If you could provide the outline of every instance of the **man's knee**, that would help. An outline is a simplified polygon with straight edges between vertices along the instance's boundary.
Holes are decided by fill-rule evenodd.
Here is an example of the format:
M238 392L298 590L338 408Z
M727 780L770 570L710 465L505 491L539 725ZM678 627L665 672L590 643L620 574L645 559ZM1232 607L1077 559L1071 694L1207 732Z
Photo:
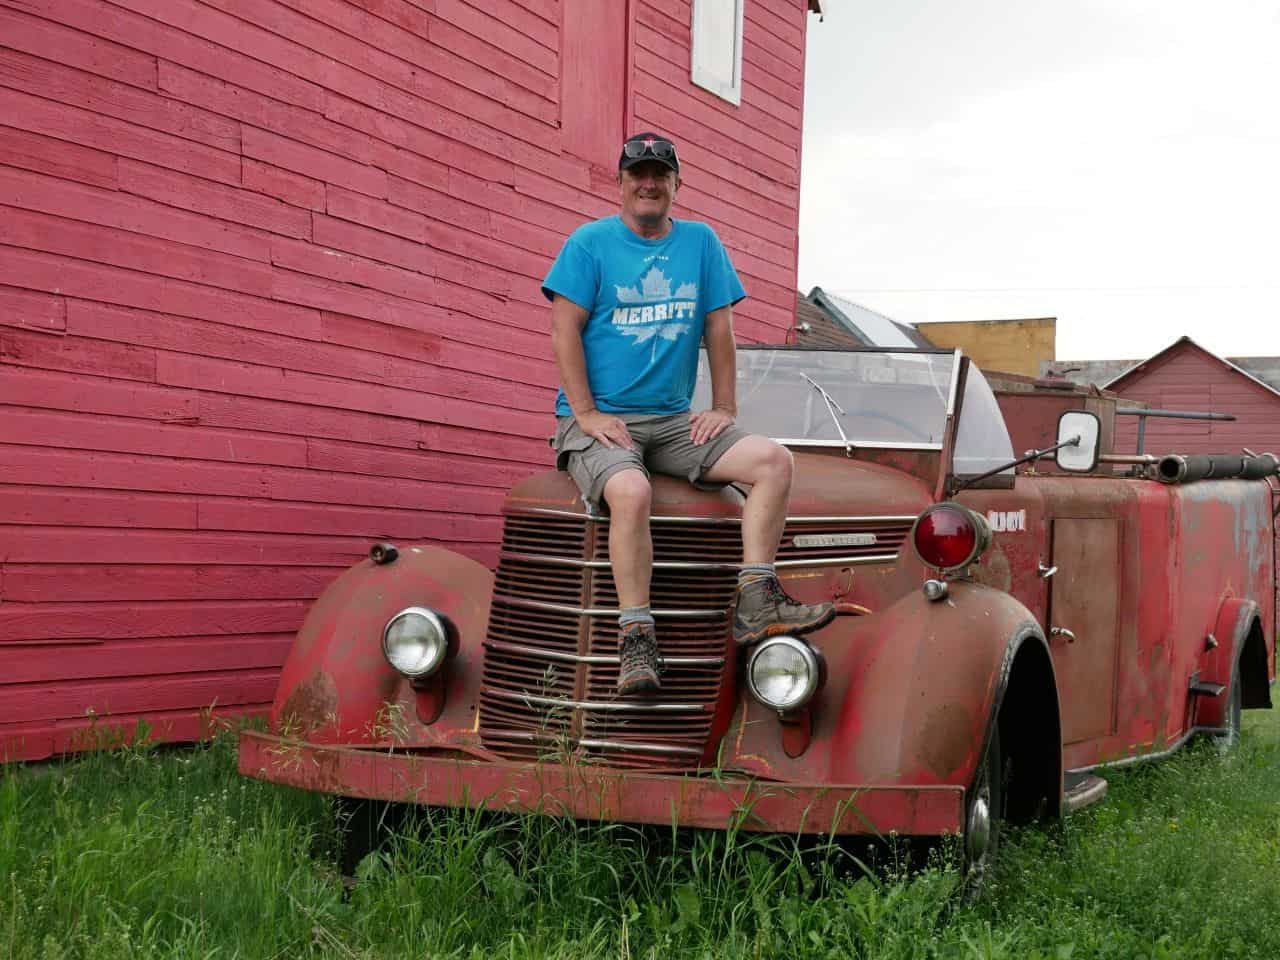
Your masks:
M754 484L769 483L789 485L794 471L794 460L790 450L770 439L760 436L751 438L750 461L745 471L747 475L744 479Z
M626 469L618 472L609 478L604 487L603 494L611 513L618 517L625 516L632 517L649 515L651 500L651 486L649 480L643 471L636 469Z
M794 459L790 450L772 440L767 440L767 446L762 450L761 457L762 468L779 478L789 482L794 472Z
M705 479L715 482L744 482L754 485L759 483L789 485L794 471L792 454L787 448L761 435L750 435L737 442L705 473Z

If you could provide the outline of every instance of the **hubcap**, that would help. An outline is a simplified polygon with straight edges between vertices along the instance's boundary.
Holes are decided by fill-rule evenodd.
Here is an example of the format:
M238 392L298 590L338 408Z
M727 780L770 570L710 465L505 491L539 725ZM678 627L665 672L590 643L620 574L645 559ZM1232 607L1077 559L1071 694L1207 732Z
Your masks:
M991 836L990 803L988 791L984 788L978 792L971 803L969 813L969 827L966 838L966 850L971 864L976 864L982 861L989 849Z

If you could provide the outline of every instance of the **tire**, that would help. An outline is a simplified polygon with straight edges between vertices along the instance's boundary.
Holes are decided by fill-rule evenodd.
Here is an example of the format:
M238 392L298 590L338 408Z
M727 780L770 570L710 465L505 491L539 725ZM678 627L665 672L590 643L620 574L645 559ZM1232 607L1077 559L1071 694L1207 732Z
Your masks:
M339 840L338 863L340 874L349 880L355 879L360 862L369 854L383 848L401 825L404 817L404 810L400 805L360 798L335 796L335 814Z
M1004 762L998 721L993 725L991 738L973 784L966 796L965 823L962 851L963 885L966 897L971 900L980 898L987 886L998 851L1004 816Z

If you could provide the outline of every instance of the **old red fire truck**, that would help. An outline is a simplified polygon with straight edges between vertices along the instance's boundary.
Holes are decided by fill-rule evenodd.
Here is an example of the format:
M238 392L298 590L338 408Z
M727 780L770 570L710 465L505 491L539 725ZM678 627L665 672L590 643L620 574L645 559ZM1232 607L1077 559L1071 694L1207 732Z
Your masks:
M794 833L956 835L973 869L982 869L999 821L1059 816L1105 792L1098 768L1168 755L1199 733L1234 737L1242 708L1268 707L1275 666L1274 456L1123 456L1109 452L1114 409L1077 393L1046 407L1050 455L1015 457L1001 404L1024 423L1038 409L1036 391L999 399L982 373L957 353L930 351L828 351L762 348L739 350L739 422L784 443L794 453L797 474L777 565L787 591L804 601L835 600L842 616L809 637L773 637L749 649L734 649L728 619L739 559L742 491L701 492L678 480L655 478L653 605L666 669L658 696L617 698L616 597L606 550L609 517L588 511L568 476L547 471L511 490L497 571L433 546L379 544L316 601L283 668L269 731L242 734L239 765L245 775L347 797L545 813L579 818Z

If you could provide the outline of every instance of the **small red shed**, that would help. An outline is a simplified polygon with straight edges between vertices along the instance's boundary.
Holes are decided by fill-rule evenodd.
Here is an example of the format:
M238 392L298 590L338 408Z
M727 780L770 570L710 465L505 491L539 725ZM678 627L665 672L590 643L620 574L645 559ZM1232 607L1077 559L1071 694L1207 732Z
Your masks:
M30 0L0 6L0 759L37 758L94 744L94 727L131 727L144 717L163 739L201 736L211 704L223 715L254 713L270 701L284 652L311 598L378 539L428 539L493 563L504 488L546 463L555 379L539 282L565 235L583 221L616 210L615 155L625 131L659 129L678 140L685 173L678 214L712 223L731 252L751 297L738 310L741 340L780 343L794 327L803 70L809 0Z
M1231 360L1220 357L1185 336L1148 359L1133 365L1101 386L1124 399L1144 402L1150 407L1170 410L1232 414L1235 421L1220 421L1147 418L1143 448L1150 453L1239 453L1245 445L1257 452L1280 452L1280 389ZM1126 453L1136 450L1138 418L1123 415L1117 418L1116 451Z

